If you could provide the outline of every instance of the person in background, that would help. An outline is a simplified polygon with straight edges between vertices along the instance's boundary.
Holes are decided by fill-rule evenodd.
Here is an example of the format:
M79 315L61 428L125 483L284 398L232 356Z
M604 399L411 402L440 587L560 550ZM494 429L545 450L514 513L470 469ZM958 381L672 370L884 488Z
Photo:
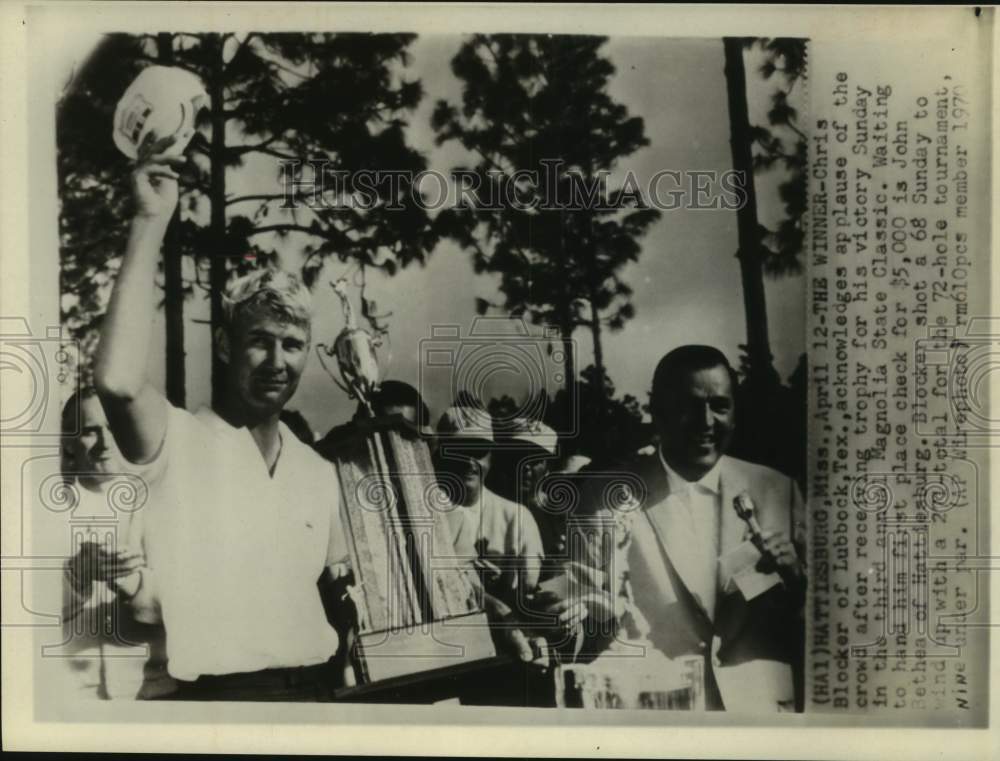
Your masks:
M149 326L153 323L155 278L163 237L179 200L175 166L184 160L166 155L172 138L143 148L132 178L136 211L102 331L94 372L96 389L124 458L149 486L152 509L146 517L146 556L167 635L168 669L179 685L174 697L184 700L252 700L323 701L341 678L332 662L340 639L325 614L320 587L348 552L339 509L339 486L334 469L281 422L280 415L297 388L311 343L311 303L307 289L296 276L279 270L259 269L229 284L223 298L224 324L215 334L214 348L224 367L224 392L212 407L192 413L172 406L148 379Z
M127 521L119 523L115 547L86 539L65 565L63 589L63 625L66 648L72 655L66 662L78 690L88 697L106 699L150 699L174 693L177 685L167 672L165 633L162 626L147 611L155 606L150 583L144 583L143 517L148 504L142 504ZM72 394L62 409L62 429L68 437L63 448L63 474L67 482L77 484L79 501L73 512L74 521L82 518L105 519L110 513L107 488L123 474L123 462L94 388L84 388Z
M417 389L402 381L389 379L382 381L377 391L372 394L371 403L375 418L399 415L403 421L412 431L422 435L429 429L430 412ZM359 402L352 420L333 428L314 445L320 454L329 459L339 443L352 436L357 430L357 424L368 416L363 405Z
M501 651L511 653L523 661L531 661L539 657L538 649L522 629L523 614L536 588L544 556L541 540L536 524L527 508L500 496L484 486L490 467L494 438L492 419L482 406L456 406L447 409L439 421L433 459L440 486L455 506L448 514L457 562L470 563L482 580L484 603L495 642Z
M423 432L429 431L431 423L429 410L418 390L411 385L402 381L389 379L382 382L378 390L374 395L372 404L377 415L386 416L399 415L410 426L415 430Z
M546 560L541 573L542 580L552 574L552 561L557 562L565 553L565 521L559 503L550 503L550 497L546 489L546 477L557 460L557 434L543 422L518 417L509 424L503 440L505 447L493 455L505 463L503 479L508 483L497 483L496 490L528 508L538 527Z
M442 415L437 426L437 449L435 453L435 463L442 486L461 509L457 513L463 520L455 525L455 547L472 548L472 552L488 571L483 576L487 591L509 604L515 605L533 591L538 581L544 555L544 550L536 522L527 508L492 491L484 485L490 469L494 437L491 418L486 411L476 407L452 406Z

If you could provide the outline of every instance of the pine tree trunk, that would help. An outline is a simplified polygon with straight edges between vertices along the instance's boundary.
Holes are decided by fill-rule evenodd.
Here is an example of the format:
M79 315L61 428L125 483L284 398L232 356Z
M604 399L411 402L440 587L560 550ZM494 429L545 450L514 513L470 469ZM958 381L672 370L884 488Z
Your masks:
M566 431L579 431L579 416L577 400L578 395L575 374L575 368L572 335L572 326L563 325L560 330L563 356L563 374L564 374L567 403L563 425L567 426Z
M737 212L739 250L736 255L740 263L747 332L747 352L753 380L764 380L774 375L769 344L761 248L761 234L758 220L751 148L751 137L747 103L745 65L743 57L744 39L727 37L724 41L725 55L725 68L731 129L731 147L734 169L745 178L746 199L744 204Z
M571 318L571 303L563 302L559 306L560 322L560 332L563 349L563 370L567 402L567 409L563 418L565 431L578 434L580 429L579 418L578 390L576 377L572 335L574 327ZM565 211L560 209L559 213L560 223L560 247L559 252L560 266L568 278L571 274L566 253L565 224Z
M164 310L166 339L165 352L165 392L168 400L172 405L182 408L186 405L184 330L184 297L182 273L182 255L178 233L180 211L178 206L167 229L162 249L164 266ZM171 66L174 61L171 33L157 33L158 59L166 66Z
M602 430L604 416L608 401L605 392L605 373L601 335L600 316L594 302L595 294L592 294L590 303L591 311L591 327L593 343L594 364L598 381L597 391L596 430Z
M226 216L225 212L226 186L225 152L226 148L225 131L226 124L223 81L224 71L221 34L212 34L213 50L212 72L208 86L211 103L212 136L210 146L210 162L209 197L211 205L210 227L213 249L210 253L210 320L212 332L212 353L211 374L212 404L214 408L220 404L225 393L225 366L220 358L217 343L217 330L224 325L222 298L226 282Z

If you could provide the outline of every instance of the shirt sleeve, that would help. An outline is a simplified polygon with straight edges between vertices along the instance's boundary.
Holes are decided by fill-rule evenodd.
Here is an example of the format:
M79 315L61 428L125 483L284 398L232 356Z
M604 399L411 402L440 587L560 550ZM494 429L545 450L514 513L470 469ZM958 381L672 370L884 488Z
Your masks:
M519 543L519 553L524 571L523 585L527 589L532 589L537 585L544 557L544 552L540 533L535 520L528 509L519 505L519 518L517 525L520 532Z
M454 556L462 559L469 560L476 558L477 554L475 547L476 533L477 528L474 523L469 510L460 506L453 506L444 516L444 520L450 531Z
M158 450L150 461L143 463L132 463L122 458L122 462L126 472L141 479L147 488L162 480L170 459L171 448L176 445L177 440L184 437L186 431L194 423L194 416L186 410L167 403L167 411L163 439Z

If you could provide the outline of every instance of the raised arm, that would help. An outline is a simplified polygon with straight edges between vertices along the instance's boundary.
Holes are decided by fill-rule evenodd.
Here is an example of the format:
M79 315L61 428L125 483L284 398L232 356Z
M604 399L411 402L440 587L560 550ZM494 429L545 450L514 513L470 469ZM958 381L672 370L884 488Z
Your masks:
M178 176L171 167L184 160L153 152L165 150L167 144L154 145L141 157L132 178L136 209L120 271L112 293L102 329L95 366L94 381L112 432L119 447L126 459L133 463L147 463L157 454L165 433L167 401L149 382L146 373L155 302L154 283L163 237L178 200Z

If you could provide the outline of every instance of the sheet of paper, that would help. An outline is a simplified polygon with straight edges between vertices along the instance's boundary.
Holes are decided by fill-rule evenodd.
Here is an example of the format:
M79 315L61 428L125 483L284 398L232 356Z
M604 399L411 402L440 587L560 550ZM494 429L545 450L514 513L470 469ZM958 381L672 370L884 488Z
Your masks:
M762 573L756 570L756 565L762 556L750 540L746 540L719 558L719 577L724 591L738 589L746 600L750 601L780 582L780 577L775 573Z

